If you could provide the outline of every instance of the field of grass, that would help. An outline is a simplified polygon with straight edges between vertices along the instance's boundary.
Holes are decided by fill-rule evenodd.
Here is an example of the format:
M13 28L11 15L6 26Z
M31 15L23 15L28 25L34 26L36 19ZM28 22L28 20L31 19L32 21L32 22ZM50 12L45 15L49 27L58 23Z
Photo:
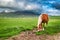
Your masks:
M0 37L4 38L2 37L8 37L21 33L22 31L31 30L36 27L37 23L38 17L19 17L17 18L13 17L15 18L11 17L0 17ZM40 32L36 32L37 35L44 34L54 34L60 32L60 16L57 17L53 16L54 17L50 17L49 24L43 28L45 28L45 30Z

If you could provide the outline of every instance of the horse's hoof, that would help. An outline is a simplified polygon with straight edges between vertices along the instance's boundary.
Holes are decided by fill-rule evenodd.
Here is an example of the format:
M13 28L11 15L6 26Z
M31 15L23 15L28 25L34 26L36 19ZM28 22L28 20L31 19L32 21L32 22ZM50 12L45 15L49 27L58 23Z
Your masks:
M44 31L44 27L42 30Z
M44 31L44 27L43 29L37 30L40 31Z

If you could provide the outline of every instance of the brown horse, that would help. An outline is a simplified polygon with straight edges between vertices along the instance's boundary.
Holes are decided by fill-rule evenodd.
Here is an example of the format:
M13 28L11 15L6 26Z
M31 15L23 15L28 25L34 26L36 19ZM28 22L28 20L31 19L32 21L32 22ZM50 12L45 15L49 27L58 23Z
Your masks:
M45 24L43 25L48 24L49 19L48 14L41 14L38 19L38 23L37 28L38 26L38 31L44 30L44 27L43 29L42 24Z

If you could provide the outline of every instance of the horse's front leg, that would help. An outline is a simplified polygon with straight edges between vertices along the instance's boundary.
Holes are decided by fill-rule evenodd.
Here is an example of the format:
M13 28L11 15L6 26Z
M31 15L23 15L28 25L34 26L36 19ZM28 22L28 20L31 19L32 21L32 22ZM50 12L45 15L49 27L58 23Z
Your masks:
M38 25L38 31L40 31L44 30L43 26L42 28L42 23Z

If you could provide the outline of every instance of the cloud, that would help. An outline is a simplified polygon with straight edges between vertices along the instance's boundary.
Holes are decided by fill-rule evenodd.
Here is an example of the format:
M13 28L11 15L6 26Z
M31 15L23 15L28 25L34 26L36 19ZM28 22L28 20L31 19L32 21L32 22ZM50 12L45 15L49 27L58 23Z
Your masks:
M52 6L55 8L60 10L60 2L55 2Z
M49 13L48 14L53 16L53 15L57 16L58 14L60 17L60 1L56 0L51 0L53 1L44 1L43 3L43 7L42 5L43 11L41 12L45 13Z
M15 9L19 9L18 6L17 2L14 0L0 0L0 8L4 8Z
M8 11L13 10L20 10L18 11L23 10L35 10L36 13L36 11L40 13L42 10L42 12L46 12L51 15L55 15L53 14L59 15L60 14L59 10L60 12L60 1L56 0L0 0L0 12L3 8L5 10L11 9ZM41 7L41 5L42 5L42 6Z
M12 8L10 9L22 10L29 10L38 9L39 5L33 3L29 3L26 1L19 0L21 1L13 0L0 0L0 8L10 8L8 9Z
M60 16L60 10L54 8L46 5L45 6L44 4L42 13L47 13L49 15L56 16Z
M15 12L15 10L6 9L5 11L6 13L11 12Z
M7 7L12 6L13 6L14 2L14 0L0 0L0 6L9 6Z
M36 10L40 8L41 7L37 5L39 4L28 4L25 8L25 10Z
M57 1L47 1L52 4L56 2Z

